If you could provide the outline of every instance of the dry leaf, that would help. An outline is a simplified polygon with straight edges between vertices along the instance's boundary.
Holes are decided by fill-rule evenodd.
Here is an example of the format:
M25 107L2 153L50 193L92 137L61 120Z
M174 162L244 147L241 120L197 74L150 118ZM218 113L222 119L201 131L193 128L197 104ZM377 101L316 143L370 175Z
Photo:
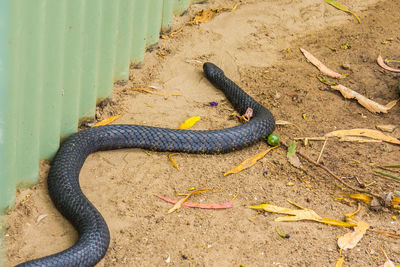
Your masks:
M207 189L198 189L200 190L196 190L187 195L185 198L178 200L172 208L167 211L167 214L169 214L179 209L183 205L185 201L193 195L196 194L205 192L209 192L213 190Z
M130 88L130 90L135 91L143 92L151 94L153 94L161 96L166 97L164 94L158 93L145 88ZM150 88L155 89L157 88L153 86L153 87Z
M335 265L335 267L342 267L342 266L344 262L345 257L342 257L338 259Z
M274 149L278 146L275 146L259 153L245 160L235 167L228 171L224 173L224 176L228 176L226 175L237 173L252 166L257 163L257 161L264 157L267 153L273 149Z
M339 249L340 248L344 250L354 248L364 235L369 228L369 224L363 221L359 221L353 232L346 233L344 236L339 237L338 242Z
M373 113L381 113L379 112L385 113L389 110L396 104L398 100L395 100L390 102L386 105L382 105L376 102L371 100L360 94L344 86L339 84L340 85L335 85L331 86L332 89L340 91L343 96L348 99L357 99L358 102L363 106Z
M325 137L338 137L340 138L346 136L360 136L372 138L376 139L395 144L400 144L400 140L397 139L386 135L381 132L376 130L366 129L352 129L350 130L339 130L331 132L326 134Z
M223 203L203 203L185 202L180 205L187 207L205 209L226 209L233 208L233 203L234 199L231 199L233 200ZM165 197L159 196L155 196L169 203L175 204L180 200L175 200Z
M389 259L387 259L383 265L380 266L385 267L396 267L398 266L394 266L396 265Z
M400 69L397 69L387 66L384 61L382 57L379 55L377 59L377 61L378 65L385 69L389 71L394 72L400 73Z
M368 230L385 236L397 239L400 239L400 235L388 232L376 230L377 229L370 229Z
M327 67L320 61L310 53L304 49L302 48L300 48L301 51L307 59L310 62L318 68L322 73L326 75L334 78L338 78L342 77L342 75L338 73L331 70Z
M378 143L382 142L382 140L378 140L366 138L364 137L348 136L344 136L339 139L339 141L344 142L351 142L368 143Z
M130 88L130 90L135 91L143 92L160 96L164 97L164 99L168 99L169 96L183 96L180 94L175 93L167 94L160 93L144 88ZM158 90L163 89L157 86L148 86L152 89Z
M192 117L188 119L180 125L179 129L186 129L190 128L202 118L199 116L195 116L193 117Z
M338 9L348 13L352 15L356 18L359 23L361 23L361 21L357 15L351 11L345 6L333 0L325 0L327 3L333 6Z
M211 10L203 10L199 11L193 19L192 19L190 24L194 24L197 25L197 24L205 22L210 20L213 19L215 13L216 13L215 11L210 9Z
M36 221L37 224L49 215L47 214L41 214L43 215L39 215Z
M376 128L381 131L387 132L391 132L390 133L394 131L398 126L396 125L389 124L387 125L376 125Z
M380 266L387 267L397 267L394 264L389 258L386 253L380 245L379 247L384 255L386 259L385 263L382 265Z
M185 26L190 25L197 25L204 22L208 21L214 18L215 14L222 11L234 11L237 9L238 5L237 3L233 8L222 7L220 8L206 10L202 10L196 13L195 17L191 18L189 22L187 22L177 30L168 34L169 35L162 35L161 38L166 40L167 36L173 37L175 36L183 30Z
M292 216L279 217L274 220L278 222L287 221L291 221L310 220L322 223L344 227L350 227L355 226L355 224L336 220L328 218L322 217L314 211L310 209L304 208L297 205L300 209L296 209L285 208L269 204L261 204L257 205L249 206L249 208L259 210L268 211L266 212L285 214Z
M274 122L276 123L274 124L279 125L291 125L295 126L301 133L301 129L295 124L288 121L280 120L278 120Z
M294 125L294 124L288 121L280 120L276 120L275 123L277 125Z
M173 166L177 169L180 170L178 165L177 164L172 158L172 156L179 155L179 153L171 153L173 154L169 154L168 157Z
M348 197L354 199L360 200L366 203L367 204L368 204L372 201L372 197L368 195L364 194L354 194L344 193L340 193L340 194Z
M94 127L103 126L107 125L120 118L121 116L122 115L117 115L115 116L114 116L107 118L103 120L102 120L94 125L92 126Z
M349 214L344 214L345 220L346 222L351 223L355 223L353 224L357 225L358 221L354 218L356 214L360 212L361 208L360 202L359 204L358 202L358 206L356 210L356 211L353 212Z

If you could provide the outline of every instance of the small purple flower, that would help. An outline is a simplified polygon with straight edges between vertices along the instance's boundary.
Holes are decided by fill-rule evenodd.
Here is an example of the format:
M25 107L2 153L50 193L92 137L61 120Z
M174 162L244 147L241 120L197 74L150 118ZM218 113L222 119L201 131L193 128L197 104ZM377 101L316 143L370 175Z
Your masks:
M267 177L268 173L268 171L264 171L263 174L264 177Z
M210 106L213 107L217 106L218 104L218 102L213 102L215 101L211 102L210 101Z

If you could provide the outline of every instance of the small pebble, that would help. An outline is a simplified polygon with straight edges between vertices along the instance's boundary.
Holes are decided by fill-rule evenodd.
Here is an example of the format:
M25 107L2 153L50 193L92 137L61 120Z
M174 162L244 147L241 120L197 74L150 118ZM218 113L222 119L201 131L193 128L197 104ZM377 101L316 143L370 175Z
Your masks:
M344 63L341 65L342 69L346 70L350 70L351 66L350 68L350 64L346 62L347 63Z

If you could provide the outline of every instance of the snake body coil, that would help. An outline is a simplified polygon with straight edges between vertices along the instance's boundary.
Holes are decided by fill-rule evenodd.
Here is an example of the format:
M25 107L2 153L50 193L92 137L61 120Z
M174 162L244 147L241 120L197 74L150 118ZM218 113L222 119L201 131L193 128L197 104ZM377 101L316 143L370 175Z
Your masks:
M64 251L45 257L23 263L18 266L93 266L103 258L109 245L110 237L109 230L102 216L82 192L79 183L79 173L88 155L96 151L124 148L140 148L161 151L214 154L215 153L225 153L248 146L268 136L275 129L275 122L271 112L254 100L232 81L226 77L221 69L211 63L205 63L203 67L205 74L209 81L222 90L237 110L242 114L249 108L253 108L253 118L247 123L227 129L199 131L170 129L135 125L113 125L91 128L74 134L63 143L56 155L52 163L48 178L48 189L55 206L62 214L78 231L79 238L75 245Z

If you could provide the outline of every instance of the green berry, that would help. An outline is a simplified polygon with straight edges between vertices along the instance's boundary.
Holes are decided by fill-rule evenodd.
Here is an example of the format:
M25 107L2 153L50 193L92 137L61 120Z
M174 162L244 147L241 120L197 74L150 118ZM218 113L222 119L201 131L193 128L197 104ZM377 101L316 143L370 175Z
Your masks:
M272 146L276 146L279 145L280 141L280 136L276 134L270 134L267 139L268 144Z

